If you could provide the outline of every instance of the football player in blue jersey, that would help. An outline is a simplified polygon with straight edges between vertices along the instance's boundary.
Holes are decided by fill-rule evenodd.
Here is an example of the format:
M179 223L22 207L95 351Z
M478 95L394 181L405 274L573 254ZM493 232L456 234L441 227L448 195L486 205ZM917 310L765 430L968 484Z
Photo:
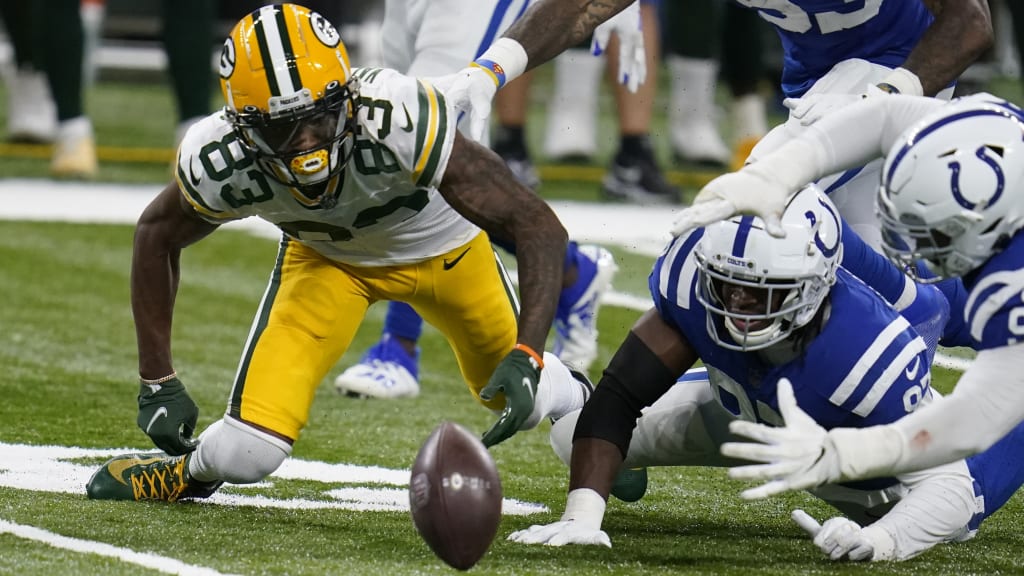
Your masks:
M558 417L584 404L590 384L575 377L554 355L542 353L561 285L566 235L551 208L516 180L497 155L460 134L443 96L428 82L387 69L352 68L338 32L322 15L292 3L262 6L239 21L224 44L219 68L226 107L190 127L179 147L176 178L144 209L135 232L131 277L131 300L137 335L140 377L137 424L164 453L121 455L107 462L92 476L86 489L90 498L169 501L208 496L223 482L257 483L282 465L307 422L317 386L353 340L368 307L378 299L409 302L448 339L471 398L496 413L496 422L482 438L491 447L547 417ZM181 250L213 232L220 224L253 215L282 230L279 253L243 351L224 415L194 439L198 410L174 368L171 344L175 297L181 277ZM488 232L518 245L523 309L490 244Z
M913 301L915 297L899 298L906 277L842 225L835 208L816 187L806 187L791 200L780 221L786 238L772 238L755 217L737 217L675 238L657 261L649 281L655 307L638 321L616 353L590 401L578 412L559 420L552 429L552 445L571 467L570 492L561 521L513 533L509 539L523 543L611 545L601 526L607 496L620 469L661 465L733 466L741 462L718 454L732 421L782 423L775 383L792 381L795 400L821 428L864 427L896 421L933 401L929 368L937 339L948 316L949 306L909 305L900 312L855 274L868 275L898 300ZM941 542L970 538L980 521L1000 506L1024 478L992 480L983 462L961 461L871 483L831 484L812 491L846 515L820 524L802 512L793 517L815 537L815 543L833 559L898 560L911 557ZM907 284L921 289L917 298L944 298L934 287ZM705 367L690 369L700 359ZM1021 431L1014 447L1024 441Z
M776 27L784 44L786 66L783 81L788 95L799 96L840 62L857 58L887 68L884 82L899 92L935 95L950 85L993 41L991 18L985 0L861 0L850 2L827 0L740 0L741 4L757 9L762 17ZM634 0L539 0L482 55L475 65L462 71L447 93L478 127L481 132L495 90L524 72L545 62L588 37L596 27L630 6ZM624 59L623 75L643 76L643 61L635 58L633 70ZM624 20L620 26L626 34L635 23ZM846 88L863 90L863 84Z
M976 94L948 103L910 96L867 98L820 120L806 133L755 164L712 181L698 196L699 202L678 217L676 233L737 212L750 212L776 221L789 195L821 174L885 156L881 183L875 198L884 232L884 251L909 273L930 279L961 277L968 296L962 313L967 335L979 353L948 398L891 425L855 430L836 428L827 432L808 423L798 408L780 399L787 425L774 429L739 424L733 430L759 443L734 443L722 448L731 455L765 463L733 470L736 477L766 480L765 484L744 493L752 498L839 481L918 470L1001 446L1024 418L1024 322L1024 236L1020 232L1024 223L1024 113L1019 106L987 94ZM792 154L808 152L797 162Z
M756 144L747 160L753 161L804 130L806 123L859 97L875 84L890 92L950 98L954 80L994 41L990 15L986 0L779 0L737 0L756 11L776 28L783 45L784 61L782 85L791 113L788 121L772 130ZM542 0L533 6L470 67L449 78L440 86L460 110L466 110L471 134L482 130L494 91L519 74L547 60L578 41L597 25L629 5L632 0ZM820 183L838 207L845 221L876 250L881 244L880 231L873 213L869 193L877 181L878 162L832 175Z

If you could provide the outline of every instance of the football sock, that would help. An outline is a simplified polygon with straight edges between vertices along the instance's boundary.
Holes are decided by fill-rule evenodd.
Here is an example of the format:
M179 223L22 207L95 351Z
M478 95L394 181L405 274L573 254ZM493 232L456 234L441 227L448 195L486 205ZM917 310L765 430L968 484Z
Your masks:
M392 301L388 303L388 308L384 324L383 333L389 333L396 337L402 338L414 341L418 341L422 333L423 321L417 312L409 305L403 302Z
M589 396L589 390L586 385L575 378L567 367L553 354L546 351L543 355L544 366L536 394L533 412L519 430L525 430L533 428L544 418L550 418L556 420L573 411L581 408Z
M206 0L163 0L164 45L168 60L168 71L173 85L178 107L179 122L207 115L210 111L212 76L210 64L216 1Z
M79 0L52 0L48 2L33 2L32 25L35 50L41 57L50 82L50 86L57 108L58 120L63 121L83 116L82 86L83 82L83 51L84 35L82 25ZM60 42L54 42L52 38L60 38Z

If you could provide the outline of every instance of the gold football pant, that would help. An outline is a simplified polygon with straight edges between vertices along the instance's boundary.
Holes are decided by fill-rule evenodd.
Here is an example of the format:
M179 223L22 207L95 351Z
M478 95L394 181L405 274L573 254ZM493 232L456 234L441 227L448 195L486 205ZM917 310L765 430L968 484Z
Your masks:
M505 402L503 395L484 403L478 396L500 361L512 350L516 342L518 305L515 293L485 233L481 233L470 242L450 252L416 264L376 267L360 267L338 263L293 240L283 239L277 262L246 343L231 394L228 414L293 442L306 423L316 388L350 344L370 304L382 299L406 302L447 338L455 353L461 373L475 399L491 409L502 409Z

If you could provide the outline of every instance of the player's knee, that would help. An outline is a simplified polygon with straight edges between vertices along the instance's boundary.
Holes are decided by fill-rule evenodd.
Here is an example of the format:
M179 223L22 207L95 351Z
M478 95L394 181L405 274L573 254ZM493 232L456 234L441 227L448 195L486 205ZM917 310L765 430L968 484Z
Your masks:
M200 447L196 454L200 468L204 470L204 475L215 477L230 483L243 484L258 482L275 471L290 454L291 447L287 442L233 419L225 417L208 428L201 437Z

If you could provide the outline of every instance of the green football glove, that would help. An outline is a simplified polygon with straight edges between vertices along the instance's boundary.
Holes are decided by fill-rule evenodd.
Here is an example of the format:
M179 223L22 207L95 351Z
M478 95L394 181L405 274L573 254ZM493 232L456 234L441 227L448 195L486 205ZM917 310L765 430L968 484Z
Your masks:
M487 385L480 393L480 397L485 400L491 400L500 392L504 392L506 399L506 405L497 422L483 435L482 440L486 447L495 445L514 435L532 413L541 370L536 361L524 350L516 349L508 354L496 368Z
M176 376L166 381L158 383L150 383L140 382L140 391L138 397L138 410L137 424L152 440L157 447L173 457L194 451L199 441L192 438L198 418L198 408L188 394L185 387Z

